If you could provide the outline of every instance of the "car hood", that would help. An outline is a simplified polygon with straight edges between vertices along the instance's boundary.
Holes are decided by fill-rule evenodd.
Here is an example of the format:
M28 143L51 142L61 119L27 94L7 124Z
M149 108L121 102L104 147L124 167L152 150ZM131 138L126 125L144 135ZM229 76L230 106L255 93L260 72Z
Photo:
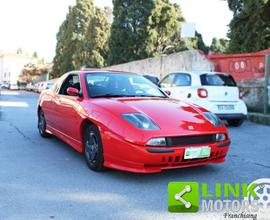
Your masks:
M166 131L172 135L177 131L184 130L188 132L194 133L195 130L199 132L204 131L208 132L216 130L216 129L202 114L199 108L187 103L172 99L156 98L109 98L107 99L103 99L95 100L95 104L105 109L115 115L120 116L121 114L134 113L142 113L146 115L154 121L159 127L162 132Z

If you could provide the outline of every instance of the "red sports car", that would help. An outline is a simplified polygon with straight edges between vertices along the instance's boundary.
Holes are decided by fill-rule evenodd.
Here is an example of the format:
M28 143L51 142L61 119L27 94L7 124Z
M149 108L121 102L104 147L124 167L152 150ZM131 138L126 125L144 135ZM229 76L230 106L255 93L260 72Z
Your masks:
M90 169L98 171L108 167L126 171L147 173L154 172L159 172L164 169L178 168L202 165L210 163L219 163L224 162L230 143L228 132L222 121L210 112L198 106L171 99L155 85L141 75L130 73L111 71L73 71L65 74L57 81L52 89L44 91L41 95L38 104L38 127L41 137L47 137L52 134L61 139L83 154Z

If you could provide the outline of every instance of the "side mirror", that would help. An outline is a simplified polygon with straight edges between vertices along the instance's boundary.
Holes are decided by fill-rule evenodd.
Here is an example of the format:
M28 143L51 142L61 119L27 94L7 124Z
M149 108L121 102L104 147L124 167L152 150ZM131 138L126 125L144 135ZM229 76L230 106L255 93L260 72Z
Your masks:
M79 96L79 90L75 88L70 87L68 88L67 89L67 94L70 96Z
M171 95L171 92L167 90L163 91L169 96Z

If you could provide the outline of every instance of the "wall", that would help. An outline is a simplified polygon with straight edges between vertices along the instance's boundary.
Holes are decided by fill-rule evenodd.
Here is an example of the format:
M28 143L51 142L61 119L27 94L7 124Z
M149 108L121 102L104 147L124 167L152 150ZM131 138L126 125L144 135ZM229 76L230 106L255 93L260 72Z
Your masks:
M201 51L194 50L187 51L176 53L169 55L146 59L127 63L103 68L104 69L133 72L143 74L150 74L158 76L161 80L167 73L174 72L184 70L198 70L213 71L215 67L213 63L207 59L207 58Z
M236 80L243 96L243 99L247 105L250 112L251 111L262 112L263 108L263 95L264 87L265 65L265 55L270 53L270 49L265 50L251 53L235 54L212 54L208 55L208 58L215 63L216 66L215 71L226 72L232 75ZM270 89L269 91L269 99L270 97ZM269 109L270 107L270 99L269 101Z
M245 80L240 83L239 84L239 88L241 92L242 98L245 102L247 105L250 112L262 112L263 110L263 102L264 96L263 98L264 92L264 78L259 78L255 79L251 79ZM268 101L269 111L270 109L270 86L268 86L268 95L269 99Z
M234 54L212 54L208 55L208 57L211 61L215 63L216 67L216 71L229 73L239 82L245 79L256 78L260 78L264 77L265 67L265 55L270 53L270 49L266 50L265 50L252 53Z

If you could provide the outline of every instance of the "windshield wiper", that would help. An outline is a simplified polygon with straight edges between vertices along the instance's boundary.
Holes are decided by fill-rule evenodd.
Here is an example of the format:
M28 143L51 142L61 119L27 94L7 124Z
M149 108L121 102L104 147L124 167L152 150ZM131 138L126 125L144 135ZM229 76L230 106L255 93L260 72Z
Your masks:
M105 98L112 97L110 98L125 97L148 97L163 98L168 98L164 96L145 95L132 95L116 94L104 94L100 95L92 96L92 98Z
M162 96L148 95L136 95L136 97L151 97L162 98L166 98L168 97Z
M103 98L110 97L136 97L133 95L128 95L114 94L105 94L101 95L97 95L92 97L93 98L102 98L105 97Z

